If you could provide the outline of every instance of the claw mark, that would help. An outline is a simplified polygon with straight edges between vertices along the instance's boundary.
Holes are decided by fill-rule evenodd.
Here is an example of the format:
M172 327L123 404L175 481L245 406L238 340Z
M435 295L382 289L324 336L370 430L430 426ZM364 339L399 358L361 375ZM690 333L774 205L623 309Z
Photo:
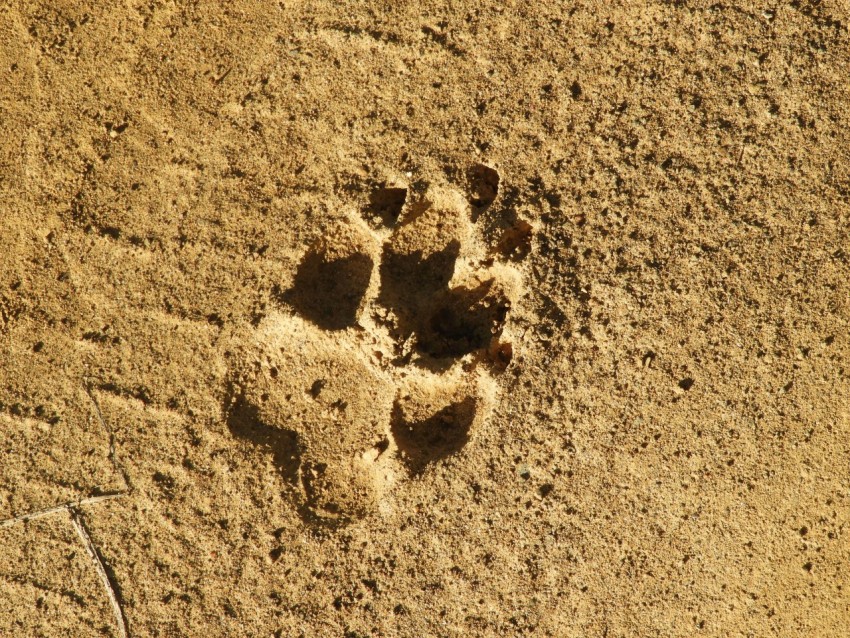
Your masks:
M498 172L494 169L483 164L475 164L470 170L468 175L470 188L470 202L476 209L484 209L490 206L495 200L499 191L500 177Z
M516 224L504 231L496 247L496 251L509 258L516 259L523 258L530 252L533 233L533 227L527 222L523 220L519 220Z
M370 205L368 211L378 218L386 227L392 227L398 220L406 202L408 193L406 188L397 188L385 187L377 190L372 193L369 198Z
M107 571L106 566L96 549L78 511L70 506L66 508L70 515L72 524L93 563L105 589L114 613L120 638L129 638L129 627L125 616L116 594L117 588L114 580Z

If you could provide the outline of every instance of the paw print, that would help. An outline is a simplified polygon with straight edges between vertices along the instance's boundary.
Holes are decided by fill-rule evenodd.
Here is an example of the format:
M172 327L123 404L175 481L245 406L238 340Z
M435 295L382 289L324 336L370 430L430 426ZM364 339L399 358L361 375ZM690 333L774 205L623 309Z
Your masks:
M265 317L244 342L252 344L233 357L231 391L227 406L230 432L271 454L278 470L290 486L302 516L311 523L344 523L381 508L394 486L424 472L461 450L483 423L497 399L498 385L495 376L510 364L513 351L508 318L522 291L522 277L513 262L528 253L533 227L523 221L506 230L495 246L487 247L473 219L497 198L499 176L492 168L481 166L472 169L472 189L467 197L451 186L432 186L411 202L406 188L384 188L371 195L370 218L351 213L334 220L321 238L305 252L287 290L281 296L284 308Z

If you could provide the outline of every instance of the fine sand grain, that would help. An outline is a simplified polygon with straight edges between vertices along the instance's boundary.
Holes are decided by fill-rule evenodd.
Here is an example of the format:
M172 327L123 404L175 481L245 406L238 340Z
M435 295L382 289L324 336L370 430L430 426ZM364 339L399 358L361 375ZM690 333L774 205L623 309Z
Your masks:
M6 0L0 6L0 637L540 637L848 636L850 609L850 9L843 0L796 0L790 3L642 2L187 2L168 0L102 2Z

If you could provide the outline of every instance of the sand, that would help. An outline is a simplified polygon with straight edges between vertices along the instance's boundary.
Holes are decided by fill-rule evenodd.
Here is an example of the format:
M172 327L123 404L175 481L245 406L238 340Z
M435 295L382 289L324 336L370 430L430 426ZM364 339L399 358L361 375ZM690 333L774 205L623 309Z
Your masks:
M847 636L850 614L850 20L841 0L782 3L340 2L10 2L0 10L0 635L149 637L434 636Z

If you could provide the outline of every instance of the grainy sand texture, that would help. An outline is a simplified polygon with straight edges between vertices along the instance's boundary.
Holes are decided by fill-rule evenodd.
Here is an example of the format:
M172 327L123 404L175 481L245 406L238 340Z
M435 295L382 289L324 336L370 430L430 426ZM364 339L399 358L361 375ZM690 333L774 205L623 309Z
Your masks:
M390 637L847 637L850 627L850 9L846 0L581 2L138 1L112 2L4 0L0 3L0 637Z

